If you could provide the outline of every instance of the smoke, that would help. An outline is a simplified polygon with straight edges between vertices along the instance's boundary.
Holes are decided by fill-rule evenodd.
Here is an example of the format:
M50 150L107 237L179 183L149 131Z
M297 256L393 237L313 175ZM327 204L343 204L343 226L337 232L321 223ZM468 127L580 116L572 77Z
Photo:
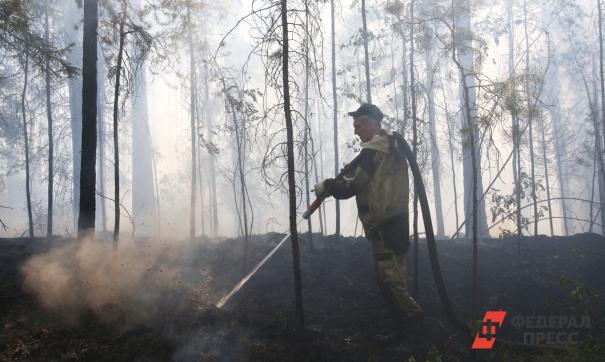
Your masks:
M71 242L55 247L46 253L33 256L22 267L25 289L36 297L42 306L69 323L77 323L82 316L92 312L102 321L110 323L118 322L126 324L141 323L152 325L159 323L164 325L186 309L199 310L207 306L211 297L208 284L210 279L209 272L203 268L197 267L195 257L200 249L187 242L175 242L147 241L143 242L128 240L120 242L119 246L115 251L111 242L87 239L80 242Z

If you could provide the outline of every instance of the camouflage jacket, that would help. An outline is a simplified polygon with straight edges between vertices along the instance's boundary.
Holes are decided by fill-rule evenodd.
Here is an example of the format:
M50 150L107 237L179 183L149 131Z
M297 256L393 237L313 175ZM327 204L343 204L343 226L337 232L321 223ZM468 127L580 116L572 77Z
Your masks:
M362 221L366 235L370 234L375 228L394 216L408 214L409 191L407 163L396 139L401 135L382 130L369 141L362 144L362 151L354 160L345 166L330 188L330 192L336 199L345 199L355 196L360 220Z

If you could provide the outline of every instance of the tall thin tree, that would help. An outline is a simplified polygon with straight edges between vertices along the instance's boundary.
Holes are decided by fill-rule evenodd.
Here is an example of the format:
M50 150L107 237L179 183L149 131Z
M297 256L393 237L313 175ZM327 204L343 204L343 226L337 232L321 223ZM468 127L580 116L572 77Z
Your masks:
M82 142L80 182L80 192L78 226L78 238L83 238L89 233L94 232L95 220L95 209L96 195L95 191L96 173L96 156L97 136L96 132L97 110L97 38L98 16L98 0L84 0L84 13L82 79Z
M114 228L113 237L114 245L117 243L119 235L120 227L120 180L119 172L120 168L119 145L119 132L118 127L120 87L122 73L125 37L126 37L125 26L127 15L127 11L128 5L127 0L122 0L122 12L120 16L118 33L119 39L118 52L116 65L113 107L113 133L114 155Z
M82 77L70 77L67 81L68 85L69 101L70 119L72 146L72 201L73 231L77 230L78 226L80 191L80 175L82 140L82 98L83 84ZM82 38L78 30L82 17L82 11L76 1L63 1L64 44L71 47L66 59L75 66L81 67L83 59L82 50Z
M30 239L34 237L34 230L32 213L31 198L30 163L29 137L28 133L26 107L26 99L28 83L29 59L29 52L25 50L25 59L23 68L24 74L24 78L23 87L21 95L21 110L22 116L25 159L25 178L27 211L28 215L28 226Z
M45 59L45 63L44 67L45 77L46 105L48 136L48 169L47 202L47 231L46 235L48 240L52 240L53 226L53 207L54 173L54 164L53 160L54 154L53 123L51 101L51 84L50 61L50 56L47 52ZM48 0L45 0L44 15L44 39L47 44L49 44L49 7Z
M338 133L338 100L337 93L336 72L337 74L336 65L336 51L335 28L335 7L334 0L331 0L331 52L332 74L333 117L334 147L334 166L335 178L339 172L339 156ZM340 235L340 205L339 200L335 200L335 235Z
M305 189L305 198L307 209L310 205L310 193L309 158L310 154L308 145L311 123L309 119L309 79L310 75L309 46L310 39L309 32L309 7L308 0L305 0L304 4L305 8L305 26L307 30L305 31L304 46L305 65L304 78L304 120L305 120L303 145L304 149ZM309 236L309 246L312 251L313 249L313 237L312 218L307 218L307 225Z
M414 44L415 30L414 22L415 15L414 10L415 0L411 0L410 5L410 28L409 32L410 44L410 84L412 128L413 135L412 138L412 149L415 159L417 155L418 140L417 121L416 84L415 73L415 42ZM418 197L415 186L414 188L413 213L413 242L414 248L413 261L413 273L414 277L413 292L414 296L418 296L419 274L418 267L419 263L418 259L419 255L418 216Z
M516 100L515 73L514 46L514 25L513 0L507 1L507 6L508 46L508 69L511 85L511 91L512 99L510 112L511 114L511 136L513 144L513 176L516 210L517 255L520 256L520 248L522 235L521 210L521 184L519 176L521 172L520 151L519 145L520 139L517 104Z
M366 90L366 99L367 103L372 103L371 89L370 68L370 61L368 45L368 34L366 16L366 7L365 0L361 0L361 10L363 29L363 35L364 57L365 61L364 64L365 68Z
M196 147L197 133L195 125L196 89L196 68L193 47L191 13L191 1L187 0L186 5L187 39L190 64L190 118L191 140L191 188L190 211L190 229L189 236L192 241L195 237L196 227L195 218L196 220L195 201L197 196L196 191L196 185L197 181L196 170L197 156Z
M299 243L297 230L296 211L296 191L294 161L294 148L293 127L290 104L289 73L289 41L287 0L281 0L282 47L282 66L283 88L283 100L287 137L287 160L289 200L289 214L290 236L292 247L295 297L296 320L298 333L304 332L304 317L302 297L302 290L299 249Z
M436 238L445 238L444 227L444 222L441 197L441 183L440 160L439 146L437 140L437 125L435 105L434 86L434 61L433 57L434 29L434 22L429 20L425 25L424 33L425 37L426 80L426 88L427 104L429 120L431 148L430 147L431 157L431 168L433 179L433 184L434 202L436 221ZM429 14L434 7L434 0L427 0L424 5L426 14Z
M527 110L528 134L529 145L528 145L530 156L531 184L531 195L533 202L534 224L534 236L538 236L538 221L537 194L535 178L535 169L533 139L533 116L534 110L531 104L530 77L530 54L528 29L527 12L527 0L524 0L523 6L524 14L525 51L525 80L526 94Z

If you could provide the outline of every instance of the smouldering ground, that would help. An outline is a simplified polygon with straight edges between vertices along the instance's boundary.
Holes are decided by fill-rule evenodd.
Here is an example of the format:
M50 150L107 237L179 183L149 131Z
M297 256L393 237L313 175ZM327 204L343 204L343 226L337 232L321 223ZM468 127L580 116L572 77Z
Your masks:
M383 348L372 342L372 336L390 327L388 314L376 284L368 242L362 238L326 238L314 235L315 251L311 251L308 242L303 242L302 263L306 334L302 339L294 332L291 251L287 243L221 311L213 311L211 307L257 261L282 237L278 233L252 237L248 267L242 264L243 241L238 239L210 242L183 243L142 240L121 244L117 252L106 242L76 243L70 240L56 240L52 246L40 239L0 239L0 360L14 361L37 360L250 361L404 361L409 355L398 350ZM596 316L603 316L605 309L605 240L592 233L566 238L530 238L523 244L519 260L515 240L485 240L480 247L483 310L504 309L511 315L579 315L592 307ZM445 320L433 283L425 247L420 244L419 301L427 313L424 329L426 349L446 360L468 360L469 340L460 336ZM440 241L439 250L446 283L455 308L465 320L469 320L471 262L471 248L467 241ZM490 354L480 354L481 359L502 360L511 353L515 360L551 353L549 349L513 349L502 343ZM601 321L596 317L589 333L596 336L590 350L578 360L586 360L603 349ZM515 340L519 333L505 323L502 333L508 340ZM569 360L571 355L564 355L562 360Z

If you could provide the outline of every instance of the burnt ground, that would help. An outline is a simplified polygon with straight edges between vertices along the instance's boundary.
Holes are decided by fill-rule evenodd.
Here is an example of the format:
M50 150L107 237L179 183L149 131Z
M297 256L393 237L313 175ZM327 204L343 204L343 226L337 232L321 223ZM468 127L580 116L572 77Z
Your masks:
M602 334L605 314L605 239L595 234L582 234L571 237L542 237L525 239L518 254L516 239L483 240L479 250L481 281L481 317L486 310L505 310L508 314L493 350L469 354L472 339L460 334L446 319L435 289L425 245L421 240L419 251L418 302L427 312L423 328L426 343L413 352L377 345L371 337L390 327L390 318L376 284L369 243L363 238L314 237L315 252L310 251L308 241L303 240L301 260L305 323L305 336L297 335L295 327L291 250L288 241L274 256L220 311L211 306L282 238L280 234L254 236L250 242L249 267L242 264L243 241L239 239L196 243L185 252L155 260L131 294L144 298L123 297L96 307L43 307L37 293L24 286L23 264L29 259L49 252L52 246L40 239L0 239L0 361L98 360L103 361L401 361L411 360L452 361L483 360L506 361L605 361L605 345ZM472 247L468 241L439 241L440 260L447 288L455 310L463 320L470 321ZM526 332L578 332L577 343L566 345L526 345L522 334ZM583 315L590 317L590 325L540 325L553 315L580 321ZM158 275L177 268L171 283L159 283ZM73 240L54 240L53 248L75 245ZM412 247L408 255L408 272L412 274ZM143 252L149 244L143 239L137 245ZM522 315L527 326L517 328Z

